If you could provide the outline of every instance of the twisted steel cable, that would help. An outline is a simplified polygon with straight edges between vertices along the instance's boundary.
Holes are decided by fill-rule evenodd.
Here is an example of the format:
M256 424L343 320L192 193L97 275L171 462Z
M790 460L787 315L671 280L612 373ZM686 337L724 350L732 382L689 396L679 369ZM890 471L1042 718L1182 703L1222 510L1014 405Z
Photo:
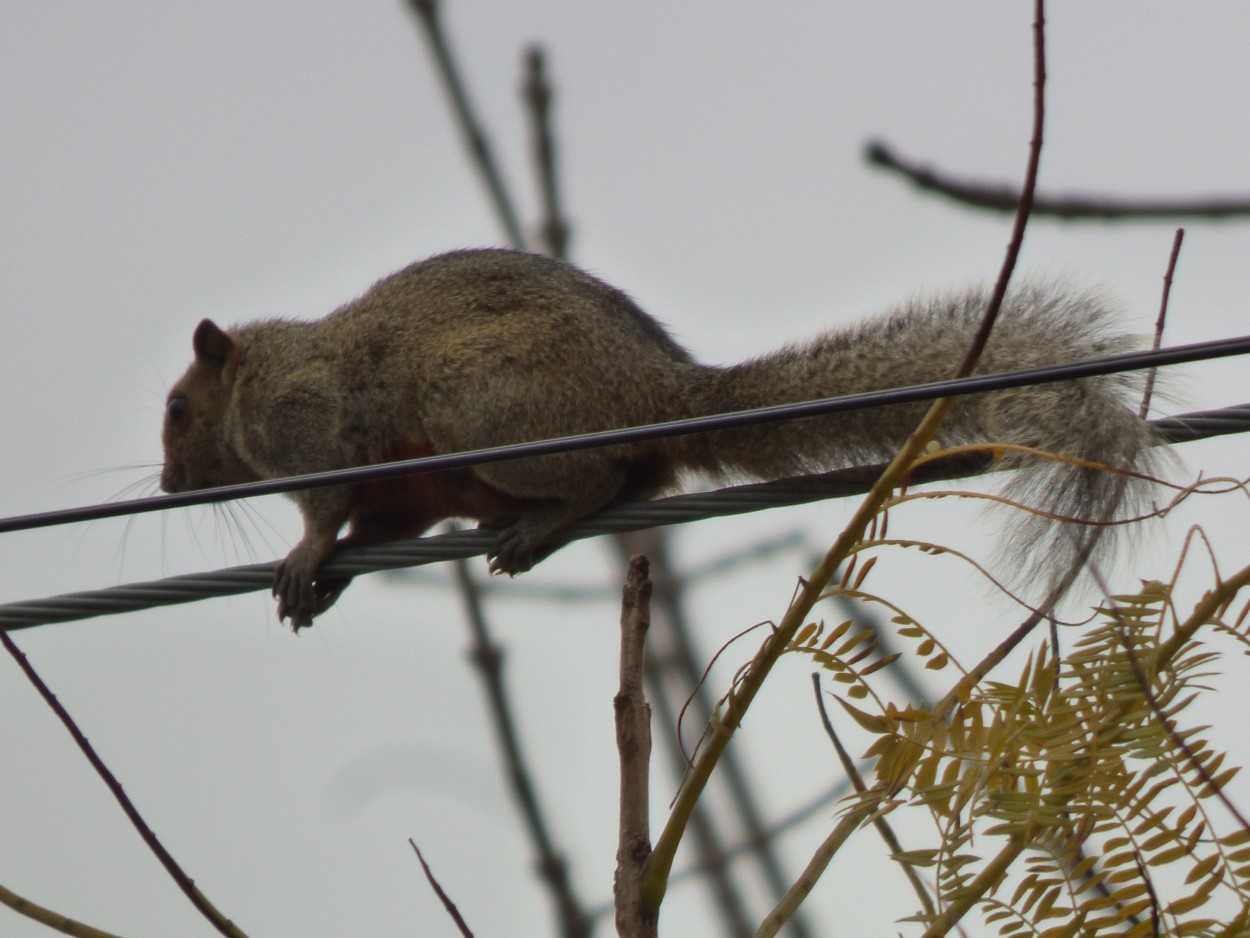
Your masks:
M865 493L883 469L880 465L845 469L809 476L729 487L710 492L688 494L613 507L568 528L564 543L601 535L732 515ZM275 562L229 568L0 605L0 628L12 630L183 603L271 588ZM346 549L324 567L328 575L350 575L416 566L484 554L495 540L492 531L467 530L379 545ZM1221 409L1197 412L1151 421L1164 443L1180 443L1250 430L1250 403ZM936 481L974 474L985 467L986 459L958 457L932 463L914 482Z

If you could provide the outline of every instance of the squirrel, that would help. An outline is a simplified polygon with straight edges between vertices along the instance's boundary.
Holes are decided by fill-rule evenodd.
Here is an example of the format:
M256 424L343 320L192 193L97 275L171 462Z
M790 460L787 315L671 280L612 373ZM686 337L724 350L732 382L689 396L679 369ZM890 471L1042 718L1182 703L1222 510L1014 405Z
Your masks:
M194 362L167 396L160 487L170 493L896 387L952 377L983 314L986 296L978 290L910 302L887 314L729 367L703 365L623 292L569 264L541 255L503 249L476 249L441 254L400 270L318 321L264 320L224 330L207 318L193 331ZM418 535L442 519L469 518L498 533L488 557L492 573L522 573L552 550L562 529L614 503L650 498L675 487L683 475L766 479L889 458L915 427L925 405L916 403L612 446L400 478L293 492L304 521L304 536L277 567L273 589L280 617L299 630L333 603L350 580L318 577L318 570L341 545L375 543ZM961 397L939 431L943 443L1016 443L1130 470L1146 469L1156 437L1131 398L1141 381L1114 374ZM1043 283L1010 290L977 370L988 374L1127 351L1137 343L1116 329L1113 315L1099 298ZM1012 493L1053 516L1029 515L1012 534L1022 559L1057 570L1078 558L1081 543L1052 516L1105 521L1125 497L1126 476L1057 461L1009 455L1019 469Z

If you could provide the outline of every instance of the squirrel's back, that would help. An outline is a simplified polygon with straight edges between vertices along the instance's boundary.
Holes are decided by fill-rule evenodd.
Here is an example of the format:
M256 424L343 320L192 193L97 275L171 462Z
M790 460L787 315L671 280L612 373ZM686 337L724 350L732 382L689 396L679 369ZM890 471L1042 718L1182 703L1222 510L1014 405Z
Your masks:
M440 452L668 420L696 367L688 352L623 292L571 266L543 256L493 249L452 252L418 262L382 280L358 299L339 308L317 324L319 337L346 371L341 380L371 382L356 399L359 409L389 409L396 427L420 424Z

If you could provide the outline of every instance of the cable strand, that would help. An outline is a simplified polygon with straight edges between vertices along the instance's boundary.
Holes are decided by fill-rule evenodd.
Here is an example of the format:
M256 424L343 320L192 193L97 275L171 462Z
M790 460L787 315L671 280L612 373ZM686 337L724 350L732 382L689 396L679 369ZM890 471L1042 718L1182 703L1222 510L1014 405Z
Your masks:
M865 466L782 480L733 486L714 491L688 494L616 506L571 526L564 534L562 544L596 536L707 519L866 493L883 467ZM276 562L240 566L0 605L0 629L8 631L270 589ZM326 575L352 575L411 567L484 554L494 542L494 532L467 530L366 547L346 548L325 566ZM1150 422L1164 443L1179 443L1250 430L1250 403L1221 409L1195 412ZM974 474L985 467L986 460L957 457L933 462L915 482L939 481Z
M372 465L346 468L125 501L4 518L0 518L0 533L129 515L305 489L380 480L418 473L467 468L484 464L814 416L819 416L935 399L1232 356L1250 353L1250 335L1159 349L1129 352L1064 364L931 382L917 385L610 430Z

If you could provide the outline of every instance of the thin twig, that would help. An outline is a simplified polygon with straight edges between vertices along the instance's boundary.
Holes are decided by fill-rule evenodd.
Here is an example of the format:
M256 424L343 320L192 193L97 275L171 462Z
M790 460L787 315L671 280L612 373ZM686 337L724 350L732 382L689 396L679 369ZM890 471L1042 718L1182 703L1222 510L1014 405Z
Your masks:
M665 531L653 529L630 536L617 537L617 544L626 559L638 552L650 557L655 605L660 612L651 631L653 644L659 635L667 653L648 655L644 674L663 726L671 726L672 693L668 687L669 665L675 665L679 677L686 679L686 687L698 680L697 656L681 602L682 582L672 569ZM551 121L551 87L547 80L543 50L535 45L526 55L527 75L524 87L531 116L534 159L544 217L540 227L547 252L556 258L567 259L569 227L561 209L556 158L557 151ZM691 822L694 844L728 936L750 935L751 921L744 904L744 891L735 883L728 853L710 811L700 804ZM772 843L766 837L763 815L738 759L731 754L724 761L720 770L729 790L735 816L740 817L769 888L780 896L788 881ZM679 738L665 731L660 738L669 748L670 762L679 773L683 770ZM795 921L794 938L806 938L810 931L802 921ZM711 702L704 700L702 719L711 714Z
M809 821L818 814L827 816L829 806L843 798L850 790L850 781L842 780L777 820L764 831L763 838L771 841ZM711 859L719 864L754 851L755 845L751 840L742 840L725 850L721 856ZM696 861L690 865L676 871L670 876L670 885L675 885L683 881L704 875L705 868L700 862ZM607 902L591 907L589 911L591 918L596 920L613 913L613 903Z
M1153 879L1148 870L1148 866L1143 857L1140 849L1134 847L1134 861L1138 874L1146 888L1149 899L1149 904L1151 920L1151 928L1150 935L1154 938L1160 938L1160 911L1162 907L1154 885ZM1130 918L1136 919L1136 915Z
M900 649L899 642L881 619L862 604L857 604L843 592L839 591L828 597L829 603L838 609L840 615L845 619L852 619L857 626L871 632L881 657L887 657ZM915 672L909 655L901 655L888 670L888 675L899 687L908 700L920 707L928 707L931 702L931 695Z
M1152 347L1155 351L1160 348L1166 324L1169 299L1178 258L1184 235L1184 228L1177 228L1165 274L1159 314L1156 323ZM1146 380L1140 412L1141 419L1147 419L1156 379L1157 369L1152 368L1147 371Z
M806 867L800 874L790 889L762 921L754 938L773 938L794 913L822 876L833 856L859 827L863 819L861 812L853 811L842 816L830 833L818 847Z
M644 885L649 905L658 908L668 884L674 855L695 807L720 759L774 666L787 649L841 566L862 538L870 523L890 495L910 472L914 463L936 431L952 403L948 397L935 403L889 465L885 469L821 562L803 583L776 629L763 643L725 700L723 710L710 725L705 745L674 800L672 811L654 849ZM789 908L798 908L795 901Z
M757 655L736 694L730 696L726 709L724 742L741 721L741 712L732 712L738 696L745 698L741 711L751 702L768 670L793 639L816 599L809 594L812 587L822 590L868 526L888 494L899 483L922 448L936 431L953 403L950 398L935 400L912 437L908 440L804 588L778 628ZM974 367L997 314L996 302L1000 303L1018 258L1035 190L1043 136L1044 96L1046 74L1044 0L1035 0L1033 129L1027 170L1012 235L997 282L979 332L961 367L961 374ZM858 812L850 812L815 852L804 872L761 925L757 934L763 938L773 935L805 899L851 830L847 825L858 824ZM1024 847L1023 840L1013 839L1010 845L1018 848L1014 856L1007 849L969 886L968 895L948 908L936 921L946 921L943 928L930 927L925 936L945 934L986 890L997 883L998 877L984 878L1002 862L1004 871ZM691 777L700 775L698 763Z
M919 900L925 915L931 916L936 913L927 888L911 864L902 859L903 847L884 816L876 816L873 821L874 826L891 852L892 857L901 865ZM837 734L827 710L821 688L819 672L813 672L812 677L813 687L820 717L824 728L833 745L840 762L847 777L857 792L862 795L867 791L867 787L848 752Z
M1208 624L1223 612L1241 590L1250 586L1250 565L1226 578L1219 579L1216 585L1204 594L1185 621L1178 623L1171 637L1160 645L1156 658L1156 669L1162 669L1169 665L1173 657L1181 652L1193 638L1197 631Z
M428 882L442 903L444 908L455 923L464 938L474 938L472 933L455 904L440 885L413 839L409 837L409 842L417 856Z
M537 171L539 192L544 216L540 226L545 252L563 261L568 255L569 226L561 210L556 169L556 148L550 117L552 90L546 78L544 52L540 46L534 45L526 53L526 77L523 88L531 113L534 159Z
M650 623L651 584L647 559L641 555L630 557L622 601L621 618L620 686L614 701L616 736L620 765L620 808L617 865L614 883L617 932L624 938L652 938L657 934L658 912L643 901L642 882L651 849L649 826L650 709L644 690L645 639Z
M70 715L7 633L0 629L0 642L68 731L84 755L108 788L141 837L191 903L213 926L217 931L228 938L246 938L245 934L221 913L202 893L160 842L153 830L147 825L113 773L109 770Z
M30 901L0 885L0 903L29 918L54 930L79 938L121 938L116 935L75 920Z
M698 671L702 655L697 652L678 593L680 583L674 576L668 549L670 541L660 531L650 530L614 537L614 545L626 563L635 554L645 554L649 559L652 589L648 655L645 660L645 679L656 726L663 728L656 738L675 774L675 782L680 785L686 766L680 735L681 723L675 702L685 696L692 685L699 686ZM707 802L697 804L690 820L690 836L687 843L704 878L715 915L719 917L721 932L728 938L750 938L754 919L745 905L745 890L736 882L726 843ZM704 700L707 710L702 719L710 712L710 703Z
M476 584L468 565L463 559L454 562L454 571L474 641L470 658L478 672L486 693L491 720L503 758L509 785L525 823L537 860L538 872L550 891L559 917L561 933L566 938L586 938L591 934L592 924L573 888L565 859L555 845L551 827L539 802L536 786L520 743L512 711L511 700L503 673L504 650L493 639Z
M535 167L537 171L539 196L544 216L540 226L545 250L554 257L567 259L569 228L560 206L555 143L551 120L551 87L547 81L543 51L537 45L529 50L526 60L527 74L524 89L530 112ZM631 536L617 536L616 543L626 561L635 553L648 554L659 585L657 598L667 615L662 615L651 636L663 635L672 652L671 656L688 673L693 667L693 654L676 590L678 581L670 567L667 548L667 532L653 529ZM727 853L710 812L700 805L692 819L693 839L714 898L714 906L730 936L748 936L752 928L743 901L743 891L734 883L730 866L723 858ZM671 726L671 696L665 685L665 663L654 653L646 657L645 678L659 712L661 725ZM672 765L678 767L680 743L670 732L660 736L669 747ZM737 809L749 826L754 802L747 791L747 799L737 798ZM766 855L771 851L767 845L759 849Z
M993 297L1001 300L1019 255L1027 222L1034 203L1043 136L1045 107L1045 28L1043 0L1035 0L1034 37L1034 73L1033 128L1024 186L1016 206L1017 212L1012 235ZM974 686L1033 630L1045 617L1045 613L1059 601L1075 579L1092 547L1091 542L1080 552L1071 570L1058 583L1043 603L984 659L938 705L935 712L941 716L958 701L961 688ZM978 339L986 331L984 321ZM991 319L987 312L986 321Z
M1027 837L1017 835L1011 837L995 857L973 879L960 889L958 893L936 918L931 922L921 938L941 938L949 933L980 899L999 885L1013 864L1025 850L1030 842Z
M1056 583L1051 592L1028 617L962 677L943 699L934 706L932 712L937 719L944 719L961 701L966 700L969 690L977 685L999 664L1043 621L1047 621L1047 613L1064 595L1081 572L1093 547L1092 542L1087 542L1075 558L1067 573Z
M667 532L655 529L616 538L617 546L627 562L636 553L646 554L650 559L656 602L664 610L651 634L661 635L669 650L667 655L652 654L646 657L645 679L659 712L661 725L671 726L671 696L666 684L666 661L674 662L688 676L699 669L679 598L680 582L672 571L667 548ZM547 80L543 50L535 45L527 53L524 89L530 113L534 159L543 214L540 230L547 254L567 260L569 228L560 206L555 143L551 120L552 90ZM751 932L750 919L743 902L743 892L734 881L724 844L710 812L701 804L692 819L693 839L718 912L729 936L746 936ZM763 824L755 801L735 760L729 760L724 767L738 815L742 817L750 835L762 832ZM784 889L785 879L770 844L762 840L756 850L773 890ZM680 741L669 732L660 735L669 748L673 768L680 765ZM807 932L799 931L794 938L802 938Z
M1250 215L1250 199L1238 196L1218 196L1198 198L1124 199L1103 196L1049 195L1036 196L1033 210L1035 214L1075 221L1162 220L1184 217L1225 218ZM971 207L1001 212L1014 211L1021 193L1010 185L998 185L955 179L929 167L900 157L886 143L873 140L864 147L864 158L869 165L898 173L919 189L935 193Z
M660 532L648 530L617 540L623 549L632 544L637 552L648 553L653 581L651 647L647 662L647 681L664 731L661 736L679 785L689 765L680 732L687 713L704 725L712 716L716 704L706 680L709 667L707 656L700 650L684 607L686 581L674 573L668 538L659 536ZM741 754L728 749L717 771L731 804L725 808L740 824L743 838L773 900L783 894L791 882L768 827L764 811L752 785ZM706 873L727 936L750 936L756 918L748 913L744 898L745 890L735 883L734 851L725 845L710 807L701 803L692 819L694 865ZM815 931L802 916L791 923L791 938L809 938ZM679 715L673 719L674 701L685 699Z
M956 376L962 377L972 374L995 324L1023 245L1024 234L1034 205L1045 123L1045 85L1046 81L1045 40L1042 0L1037 0L1034 27L1034 87L1032 131L1024 183L1016 208L1011 237L986 312L971 346Z
M519 249L526 248L526 239L493 156L488 139L475 115L440 22L437 0L409 0L409 5L422 25L442 81L450 100L467 147L486 185L492 202L510 244Z
M1250 834L1250 823L1208 770L1189 743L1178 733L1159 702L1132 643L1121 612L1105 581L1094 568L1093 575L1104 595L1104 602L1114 621L1117 635L1124 650L1139 689L1159 724L1169 739L1183 754L1194 771L1244 830Z
M954 403L952 398L940 398L934 402L911 437L906 441L826 555L801 588L777 628L762 645L727 698L721 716L710 727L711 735L678 793L669 820L656 843L644 886L648 903L657 909L667 886L673 858L686 825L721 756L772 669L784 653L838 569L861 538L891 492L902 482ZM1027 191L1036 184L1037 155L1041 145L1041 128L1035 119L1025 194L1020 201L1018 218L994 295L1001 300L1022 242L1024 226L1031 200ZM1035 108L1042 102L1045 73L1042 34L1042 0L1037 0L1035 95ZM777 906L792 914L814 883L805 872L802 887L797 882ZM997 313L992 300L977 339L986 337ZM980 351L975 342L963 364L975 363ZM827 851L825 862L833 856ZM774 916L769 917L780 928Z

